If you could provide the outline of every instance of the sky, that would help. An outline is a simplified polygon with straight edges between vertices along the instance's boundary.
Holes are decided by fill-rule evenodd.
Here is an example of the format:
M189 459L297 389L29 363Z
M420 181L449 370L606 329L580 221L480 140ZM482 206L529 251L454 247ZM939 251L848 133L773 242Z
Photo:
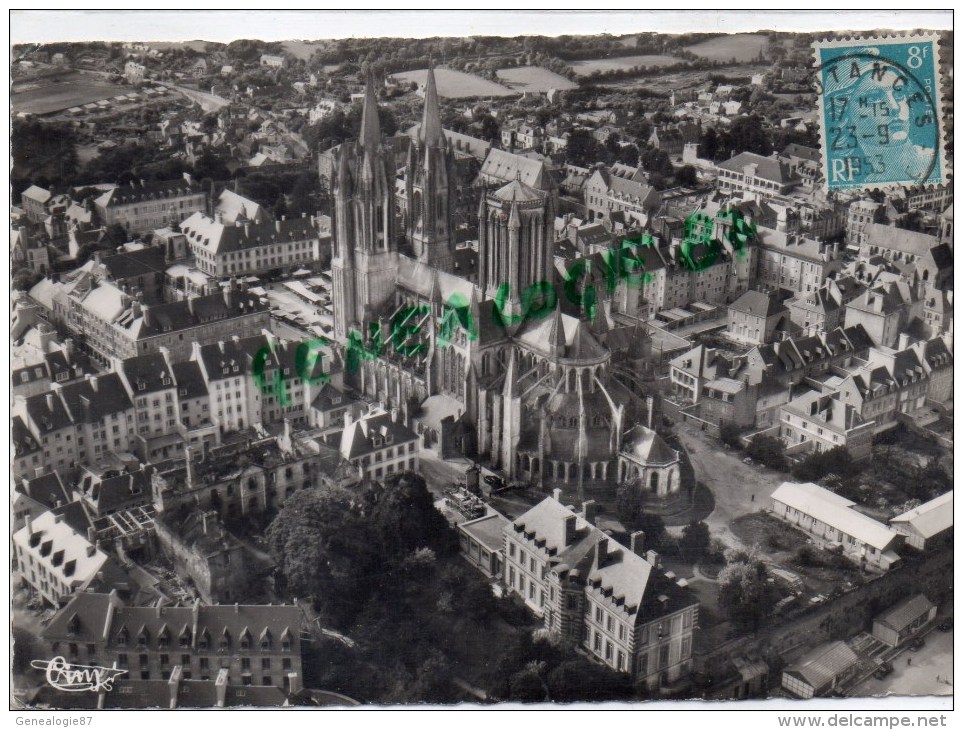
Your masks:
M173 41L198 39L225 42L240 38L275 40L338 38L357 36L381 36L408 37L541 34L548 35L609 33L618 35L642 31L673 33L696 32L740 32L764 30L790 31L952 29L952 10L918 11L859 10L855 11L731 10L722 12L621 10L613 11L507 11L415 10L407 11L345 10L283 11L241 10L220 11L180 9L176 10L62 10L52 11L12 10L9 17L11 43L99 40Z

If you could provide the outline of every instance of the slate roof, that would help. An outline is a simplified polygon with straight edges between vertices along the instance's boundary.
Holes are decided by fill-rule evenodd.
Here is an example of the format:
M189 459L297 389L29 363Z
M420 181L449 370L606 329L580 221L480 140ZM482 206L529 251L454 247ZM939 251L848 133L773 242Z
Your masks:
M47 190L36 185L32 185L21 193L21 197L30 199L39 203L44 204L51 198L52 194Z
M55 508L58 502L65 504L70 501L67 491L60 478L58 473L54 471L32 479L24 479L17 483L16 491L21 492L40 504L51 509Z
M488 152L478 175L497 179L507 182L518 178L527 185L542 190L549 190L553 185L553 181L543 162L498 149L492 148Z
M787 673L798 676L817 691L832 683L834 679L847 671L859 662L858 656L842 640L816 647L786 669Z
M906 628L921 616L930 612L935 606L924 594L920 593L909 597L901 601L873 620L899 632Z
M193 298L190 302L186 300L142 307L142 317L120 318L119 325L129 330L140 339L175 331L189 329L213 321L231 318L258 312L269 312L269 306L261 302L259 297L247 292L235 291L231 305L226 304L224 294L218 292Z
M385 413L356 420L343 430L340 451L345 458L351 460L386 448L416 440L418 435L402 424L392 420L390 414ZM381 440L381 446L374 446L373 441L376 437ZM390 443L386 442L390 436Z
M749 152L741 152L730 159L717 165L721 169L742 174L745 166L753 164L757 165L756 176L766 180L780 184L787 184L801 180L796 174L791 172L787 166L779 160Z
M855 503L813 483L799 483L783 482L771 495L772 501L778 501L835 528L840 532L853 537L881 551L890 547L897 535L891 528L853 509Z
M924 538L929 539L953 526L953 490L889 520L891 524L908 527Z
M729 309L736 312L745 313L752 316L767 318L785 311L784 307L772 297L759 291L749 290L739 297L736 301L729 305Z
M135 183L129 186L123 186L107 191L94 201L98 205L106 208L117 207L162 199L179 197L203 192L199 185L195 183L189 183L183 179L165 181L147 181L143 183Z
M821 162L821 154L820 150L795 143L789 143L782 151L781 156L786 157L796 157L805 159L811 162L817 163Z
M221 223L200 212L196 212L180 224L180 229L187 237L188 243L197 244L204 249L218 255L278 244L318 239L319 234L310 218L293 218L285 220L238 224Z
M175 381L177 385L179 397L191 399L205 397L210 395L199 363L195 361L185 361L172 364L172 368Z
M134 398L172 388L174 387L173 374L163 355L159 353L153 353L132 357L121 361L121 368L133 391Z
M148 247L138 250L119 253L101 258L101 264L105 269L110 279L115 281L152 274L163 273L166 269L164 249L156 247Z
M679 461L679 454L668 446L659 434L653 430L637 424L627 431L623 438L623 451L633 456L642 463L658 465L673 463Z
M74 423L95 423L109 415L122 412L133 408L133 404L124 387L118 373L113 372L63 385L60 392Z
M938 243L935 236L922 232L912 231L894 226L880 223L868 223L864 230L865 237L863 246L877 245L883 248L917 256L923 256Z
M11 439L14 449L15 456L19 458L41 450L40 445L26 426L20 416L16 416L11 419Z

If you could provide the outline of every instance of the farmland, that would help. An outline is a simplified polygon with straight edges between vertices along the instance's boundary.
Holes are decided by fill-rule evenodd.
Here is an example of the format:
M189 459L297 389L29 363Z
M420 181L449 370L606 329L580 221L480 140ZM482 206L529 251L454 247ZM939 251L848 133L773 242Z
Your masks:
M496 72L500 80L512 89L522 92L546 92L552 89L562 90L576 88L576 84L562 76L542 67L534 66L501 69Z
M513 96L519 93L486 79L473 75L442 68L436 68L435 72L438 94L442 97L456 99L478 97L500 97ZM422 69L395 74L393 77L401 81L425 83L427 75L427 69Z
M738 63L747 63L753 60L768 46L769 40L767 36L755 34L736 34L728 36L716 38L687 47L687 50L703 58L714 61L727 62L735 58Z
M605 72L615 70L629 69L635 66L662 67L680 63L680 59L671 56L661 55L639 55L610 58L575 61L571 62L571 66L578 75L583 76L591 75L595 71Z
M111 98L127 90L101 80L97 77L79 73L66 73L60 75L44 77L16 85L12 93L11 104L14 111L32 114L48 114L72 107Z
M323 47L323 44L318 42L310 42L295 40L290 41L284 41L282 44L284 51L302 60L308 61L315 51Z

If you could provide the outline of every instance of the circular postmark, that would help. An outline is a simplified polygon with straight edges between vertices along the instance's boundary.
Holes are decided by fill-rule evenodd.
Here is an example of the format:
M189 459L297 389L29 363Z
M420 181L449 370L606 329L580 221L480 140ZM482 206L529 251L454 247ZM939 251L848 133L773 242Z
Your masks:
M841 53L814 68L816 92L821 99L820 107L823 136L825 173L830 187L848 188L898 184L929 184L943 181L931 179L940 161L942 138L939 121L938 92L938 69L934 58L935 78L926 78L893 58L881 54L868 42L863 50L840 49Z

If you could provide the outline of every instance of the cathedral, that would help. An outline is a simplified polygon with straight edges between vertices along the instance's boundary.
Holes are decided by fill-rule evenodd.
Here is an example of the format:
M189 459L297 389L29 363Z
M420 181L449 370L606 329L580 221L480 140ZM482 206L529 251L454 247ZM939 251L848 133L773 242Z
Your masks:
M454 225L454 151L442 128L434 72L428 70L423 117L405 163L403 185L397 185L393 157L382 137L371 80L366 89L359 139L346 142L337 150L332 185L332 269L335 337L341 345L363 348L369 355L345 371L345 381L367 397L400 412L409 423L437 411L450 414L443 431L464 453L486 460L511 478L544 488L559 487L584 495L594 488L612 493L616 482L635 479L648 497L664 499L679 495L679 456L651 428L652 402L639 397L634 389L646 352L645 328L621 282L614 292L600 279L603 266L599 254L575 262L576 278L562 272L554 250L557 193L549 182L544 189L531 186L521 178L478 185L478 249L457 247ZM463 312L453 325L451 302L458 302ZM474 259L471 266L455 266L468 255ZM407 197L399 206L398 191Z

